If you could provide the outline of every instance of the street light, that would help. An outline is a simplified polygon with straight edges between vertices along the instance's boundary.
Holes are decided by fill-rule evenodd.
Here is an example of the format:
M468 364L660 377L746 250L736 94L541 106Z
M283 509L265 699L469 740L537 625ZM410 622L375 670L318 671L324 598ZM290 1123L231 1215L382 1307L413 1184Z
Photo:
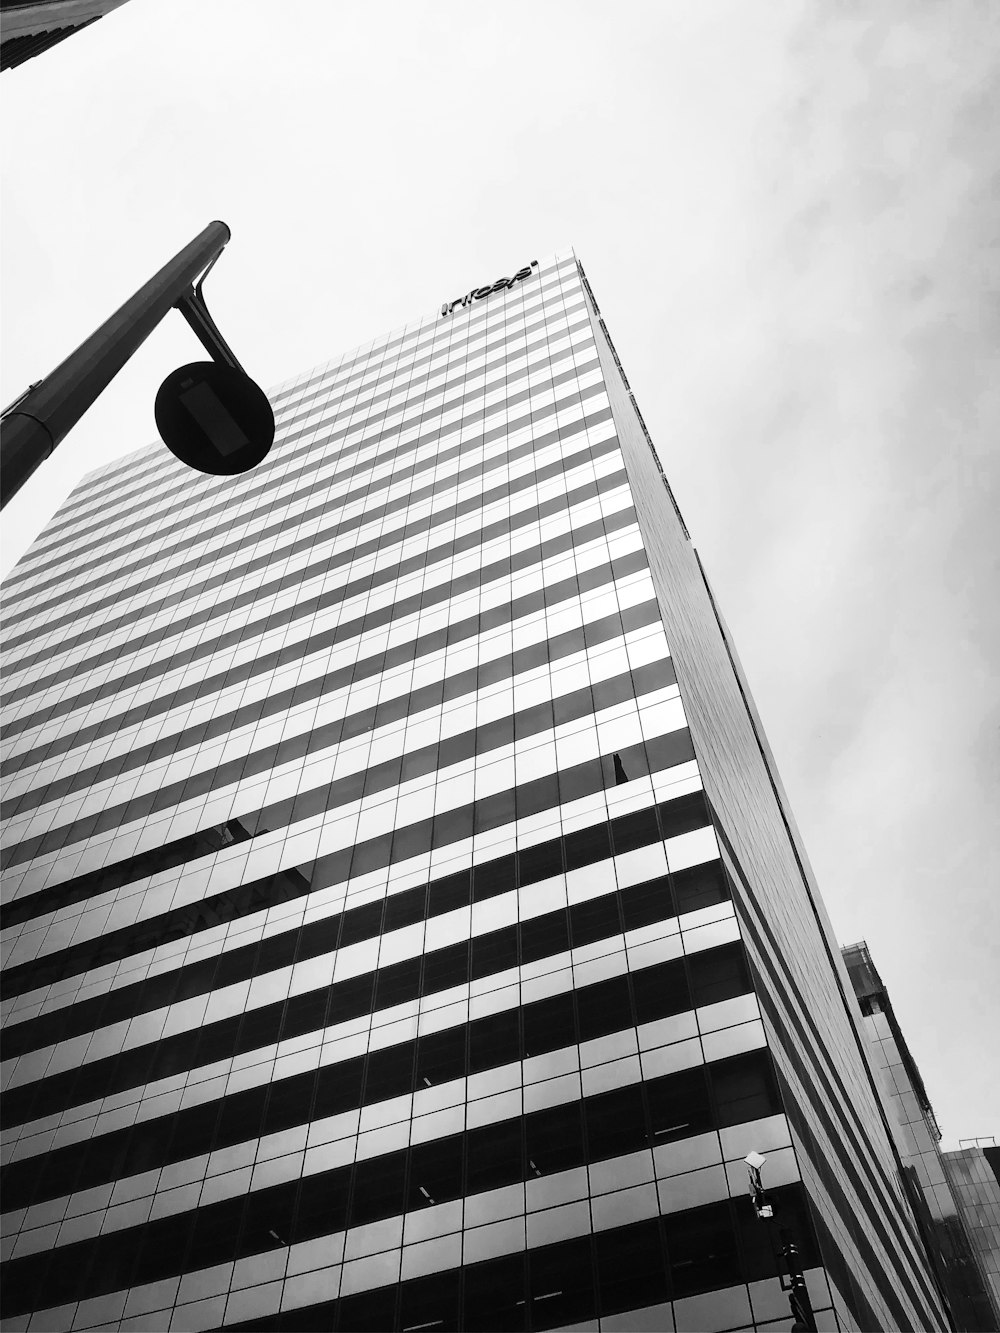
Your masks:
M794 1319L790 1333L816 1333L816 1323L802 1269L798 1247L785 1230L779 1227L778 1232L779 1249L785 1272L779 1266L779 1279L781 1290L788 1293L790 1309ZM767 1158L753 1150L743 1159L747 1167L750 1186L750 1196L757 1217L761 1220L774 1221L774 1205L763 1188L761 1172Z
M0 415L0 509L18 492L171 309L179 310L213 358L210 362L191 363L168 376L157 395L155 410L157 426L168 448L186 465L212 475L233 475L250 470L266 457L274 438L274 414L262 389L245 373L214 323L202 296L202 284L232 235L226 223L213 221L50 374L29 387Z

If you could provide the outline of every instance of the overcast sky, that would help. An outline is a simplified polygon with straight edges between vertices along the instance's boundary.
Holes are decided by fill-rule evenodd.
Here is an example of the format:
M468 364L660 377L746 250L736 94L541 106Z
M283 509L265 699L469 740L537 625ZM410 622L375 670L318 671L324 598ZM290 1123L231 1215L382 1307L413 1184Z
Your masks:
M211 218L226 220L234 237L205 287L212 311L245 367L266 387L418 316L475 283L572 244L583 263L738 646L840 941L868 940L945 1131L945 1147L966 1136L1000 1134L1000 897L998 704L1000 475L1000 250L1000 8L994 3L762 4L720 0L336 3L332 0L135 0L3 79L3 404L50 369ZM84 472L154 439L153 397L167 370L204 355L180 317L172 315L4 514L6 572Z

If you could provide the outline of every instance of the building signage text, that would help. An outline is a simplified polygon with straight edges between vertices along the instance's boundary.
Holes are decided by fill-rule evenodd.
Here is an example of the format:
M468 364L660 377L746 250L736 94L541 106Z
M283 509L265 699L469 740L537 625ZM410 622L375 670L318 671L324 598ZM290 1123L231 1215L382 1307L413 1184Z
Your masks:
M441 310L441 315L446 316L452 312L456 306L466 307L476 300L482 299L492 293L511 288L518 282L532 276L532 271L538 268L538 261L532 261L530 265L516 272L512 278L502 278L489 285L471 291L463 297L442 305Z

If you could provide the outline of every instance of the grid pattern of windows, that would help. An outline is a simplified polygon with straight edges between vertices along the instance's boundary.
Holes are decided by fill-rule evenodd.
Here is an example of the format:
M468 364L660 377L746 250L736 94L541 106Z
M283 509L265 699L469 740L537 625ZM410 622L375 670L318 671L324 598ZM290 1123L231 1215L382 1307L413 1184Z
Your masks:
M739 920L782 1089L782 1096L839 1315L849 1327L944 1328L949 1324L902 1178L903 1164L895 1147L854 1004L840 966L832 932L739 660L698 556L692 546L592 292L580 270L608 394L690 730L725 865L731 876Z
M233 480L200 478L149 448L86 478L22 561L5 590L8 667L1 701L9 745L4 761L3 1296L6 1328L475 1328L771 1326L787 1312L773 1250L746 1205L744 1154L767 1151L770 1185L798 1232L814 1305L828 1329L837 1327L734 903L681 700L579 269L572 256L554 257L517 285L380 339L276 391L277 445L256 472Z

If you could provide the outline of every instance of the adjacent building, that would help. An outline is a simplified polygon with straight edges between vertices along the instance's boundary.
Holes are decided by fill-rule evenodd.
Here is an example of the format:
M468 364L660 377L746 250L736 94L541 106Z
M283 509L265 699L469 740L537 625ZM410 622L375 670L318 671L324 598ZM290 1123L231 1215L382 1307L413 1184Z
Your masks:
M955 1328L973 1333L1000 1329L1000 1286L997 1281L1000 1246L1000 1198L996 1180L982 1149L974 1147L959 1153L943 1153L940 1147L942 1135L918 1068L902 1032L887 991L865 941L843 948L843 955L872 1046L875 1065L881 1072L886 1103L892 1119L914 1208L931 1261L947 1299Z
M962 1144L959 1149L943 1153L945 1171L963 1214L967 1230L982 1278L991 1298L994 1317L1000 1310L1000 1151L994 1138ZM993 1326L1000 1327L1000 1318Z
M198 477L153 446L85 478L17 567L6 590L3 1280L5 1329L789 1329L789 1245L795 1245L809 1296L796 1327L941 1330L949 1324L923 1244L862 1021L738 660L581 266L570 253L524 266L274 391L279 437L265 464L240 479ZM759 1153L771 1220L762 1220L748 1193L746 1155Z
M45 51L124 4L126 0L0 0L0 69L12 68Z

